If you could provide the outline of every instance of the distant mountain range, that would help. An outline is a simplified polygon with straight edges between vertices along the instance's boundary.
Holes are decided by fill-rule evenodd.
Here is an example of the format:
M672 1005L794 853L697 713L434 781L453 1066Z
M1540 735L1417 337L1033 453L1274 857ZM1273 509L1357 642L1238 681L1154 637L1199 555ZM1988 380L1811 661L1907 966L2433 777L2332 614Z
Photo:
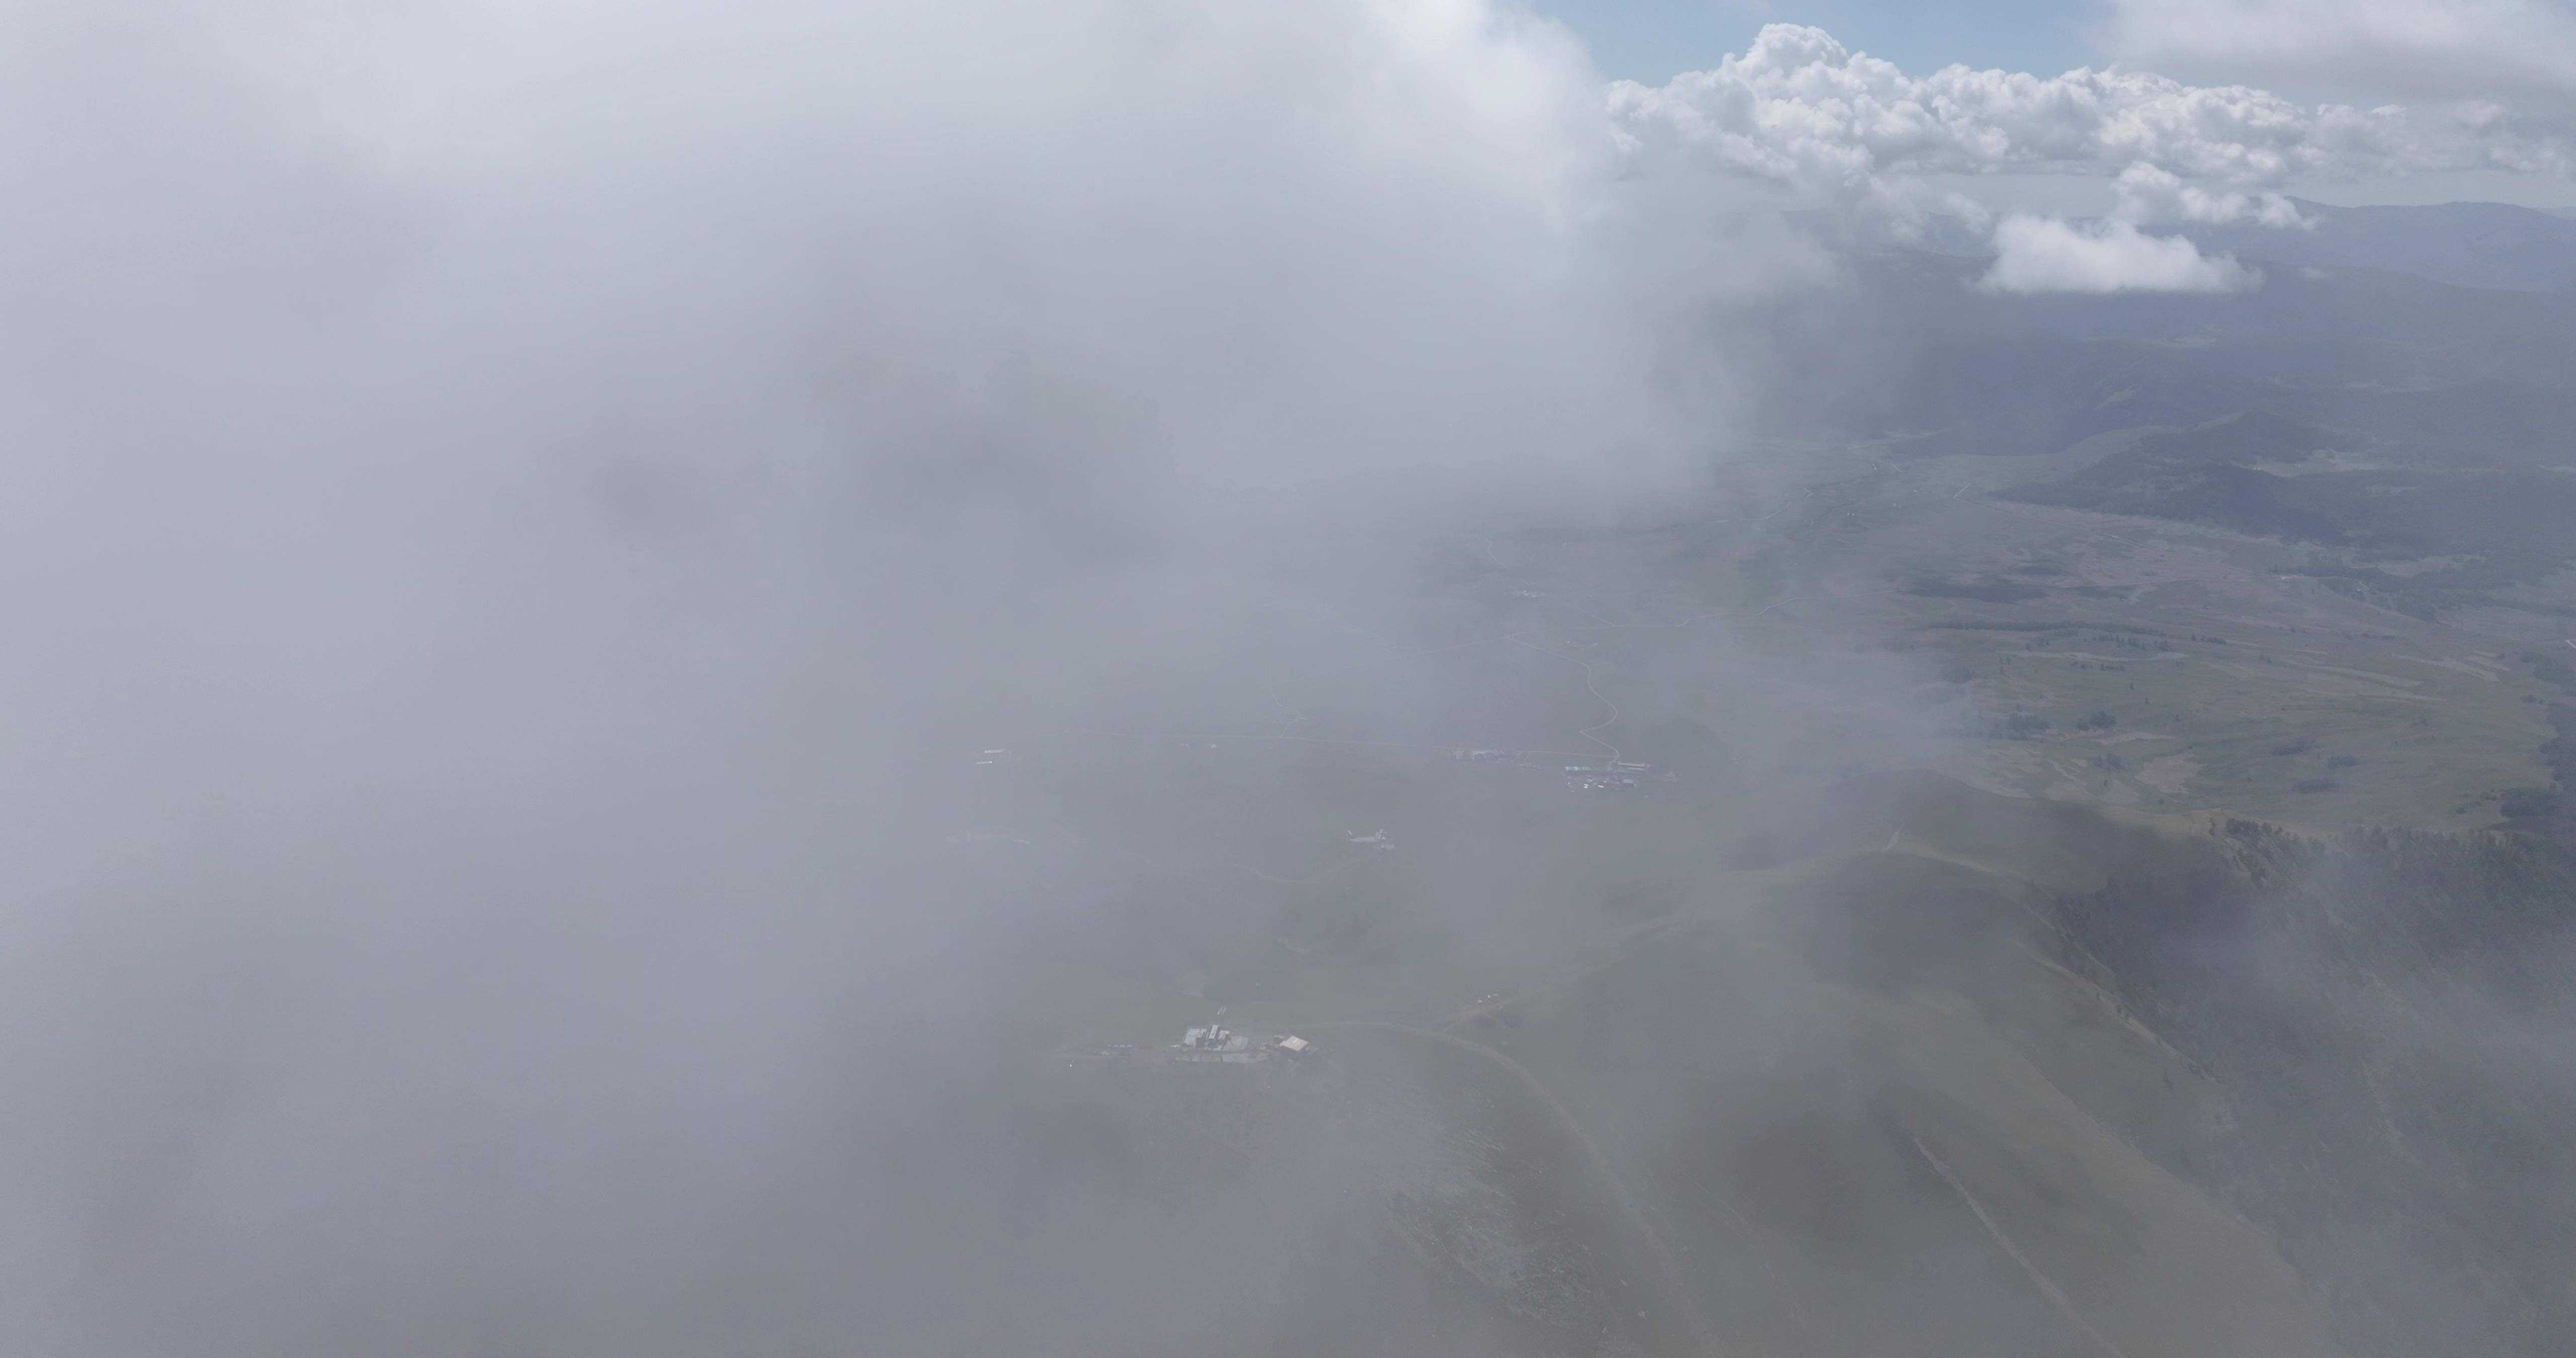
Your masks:
M2293 198L2312 228L2276 228L2253 225L2153 227L2150 233L2186 236L2207 251L2278 266L2360 268L2404 274L2456 286L2494 290L2545 291L2576 285L2576 206L2547 210L2495 203L2342 207ZM1923 220L1903 247L1919 252L1965 259L1990 260L1993 249L1987 235L1956 216L1934 215ZM1789 219L1835 248L1862 254L1887 242L1829 212L1805 211L1788 214Z
M2246 225L2186 228L2182 232L2206 249L2297 266L2331 266L2387 270L2465 287L2535 291L2552 290L2576 284L2576 218L2529 208L2495 203L2343 207L2293 199L2314 230L2280 229Z
M2576 219L2496 203L2348 209L2302 202L2316 229L2231 228L2202 233L2206 247L2232 249L2264 271L2262 286L2234 294L1997 295L1976 288L1987 260L1964 250L1965 228L1937 222L1914 247L1893 249L1845 239L1842 284L1784 297L1728 330L1758 421L1778 435L1839 440L1885 439L1918 453L2047 454L2119 429L2186 429L2252 410L2323 431L2336 448L2407 466L2564 468L2576 464Z
M1728 331L1753 417L1775 435L1829 441L1882 442L1898 455L2033 458L2074 452L2011 477L2008 498L2112 513L2205 523L2324 549L2314 569L2338 589L2422 618L2494 601L2496 594L2576 561L2576 221L2496 203L2349 209L2301 202L2315 229L2232 228L2198 233L2205 248L2230 250L2264 270L2262 286L2234 294L1999 295L1976 287L1988 264L1936 230L1905 250L1847 242L1840 285L1785 297ZM2440 568L2390 573L2386 562L2439 557Z

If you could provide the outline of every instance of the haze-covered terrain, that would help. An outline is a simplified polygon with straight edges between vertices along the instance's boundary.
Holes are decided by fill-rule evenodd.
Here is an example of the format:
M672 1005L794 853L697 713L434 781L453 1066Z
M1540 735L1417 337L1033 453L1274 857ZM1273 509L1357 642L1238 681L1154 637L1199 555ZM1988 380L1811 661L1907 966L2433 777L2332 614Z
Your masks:
M2557 103L2469 104L2428 74L2401 105L2316 105L2129 70L1904 72L1787 24L1662 88L1604 81L1569 30L1481 3L667 4L321 10L291 5L28 6L0 21L0 595L8 847L0 873L0 1351L38 1355L2173 1355L2576 1355L2576 221L2509 204L2335 207L2289 191L2350 176L2491 170L2565 181ZM2054 216L1942 197L1933 175L2098 178L2109 214Z

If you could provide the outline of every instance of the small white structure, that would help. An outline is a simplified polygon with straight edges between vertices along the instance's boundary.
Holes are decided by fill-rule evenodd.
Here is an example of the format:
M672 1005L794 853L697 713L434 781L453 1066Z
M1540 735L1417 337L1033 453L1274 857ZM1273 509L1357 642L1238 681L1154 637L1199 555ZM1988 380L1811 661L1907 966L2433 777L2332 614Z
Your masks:
M1185 1032L1177 1059L1188 1061L1217 1061L1241 1063L1260 1059L1262 1053L1253 1050L1250 1035L1211 1023L1207 1026L1189 1028Z

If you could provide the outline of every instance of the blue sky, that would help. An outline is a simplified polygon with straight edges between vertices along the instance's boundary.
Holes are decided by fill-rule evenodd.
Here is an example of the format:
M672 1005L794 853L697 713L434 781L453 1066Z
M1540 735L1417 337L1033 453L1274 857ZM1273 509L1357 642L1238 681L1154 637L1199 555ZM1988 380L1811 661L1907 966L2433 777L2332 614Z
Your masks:
M1800 0L1795 5L1752 0L1532 0L1535 9L1561 21L1585 40L1605 75L1658 83L1678 72L1709 66L1727 51L1739 50L1764 22L1798 22L1825 28L1848 46L1892 60L1909 71L1926 71L1955 62L2052 74L2102 60L2085 33L2097 17L2092 5L2064 0L1980 0L1952 4L1890 3L1885 0Z

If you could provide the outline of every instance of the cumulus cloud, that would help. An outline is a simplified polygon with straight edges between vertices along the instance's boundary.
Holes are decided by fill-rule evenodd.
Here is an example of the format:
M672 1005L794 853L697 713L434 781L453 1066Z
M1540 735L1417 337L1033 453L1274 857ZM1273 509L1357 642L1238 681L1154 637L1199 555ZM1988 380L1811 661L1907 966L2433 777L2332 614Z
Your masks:
M2216 190L2182 180L2178 175L2141 162L2127 168L2113 181L2118 203L2113 216L2125 222L2179 221L2206 224L2224 224L2249 220L2268 227L2314 229L2314 222L2304 216L2285 195L2275 192L2252 194L2229 190Z
M1979 285L1989 290L2010 293L2074 293L2101 294L2132 291L2221 293L2240 290L2259 283L2258 274L2228 256L2204 256L2189 239L2148 235L2127 222L2114 219L2087 225L2016 213L1997 222L1993 235L1998 257Z
M2418 97L2490 99L2503 95L2576 95L2576 10L2562 0L2116 0L2108 36L2113 49L2128 59L2225 73L2243 78L2368 89Z
M2053 76L1951 66L1920 77L1848 48L1815 27L1767 25L1744 52L1656 87L1618 81L1608 99L1629 150L1649 162L1668 160L1826 197L1851 208L1912 220L1948 197L1928 187L1928 176L2015 173L2098 177L2113 180L2116 219L2125 227L2161 222L2305 225L2284 191L2302 182L2471 169L2566 173L2570 143L2557 126L2487 102L2375 107L2301 103L2246 85L2197 86L2145 71L2077 69ZM2053 265L2019 277L2173 279L2173 286L2211 286L2238 276L2232 263L2197 258L2188 245L2121 230L2057 229L2043 236L2025 221L2014 240L2022 252L2097 263L2070 271Z
M2422 108L2304 105L2247 85L2195 86L2146 72L2079 68L2054 77L1954 66L1917 78L1889 62L1851 51L1818 28L1770 24L1743 53L1654 87L1620 81L1611 86L1610 105L1635 144L1679 150L1722 170L1791 185L1866 190L1893 176L2011 172L2111 175L2135 166L2238 190L2277 189L2302 179L2460 169L2565 170L2567 145L2549 130L2525 125L2494 105Z

